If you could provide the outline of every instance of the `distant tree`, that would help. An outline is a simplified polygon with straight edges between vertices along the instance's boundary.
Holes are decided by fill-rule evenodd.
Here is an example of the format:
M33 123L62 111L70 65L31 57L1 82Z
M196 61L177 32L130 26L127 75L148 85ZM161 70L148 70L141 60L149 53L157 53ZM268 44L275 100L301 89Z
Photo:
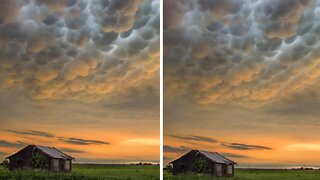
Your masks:
M165 168L165 170L169 173L173 173L173 168L172 164L168 164Z
M196 173L204 174L211 173L211 170L210 165L205 159L201 158L197 158L195 161L195 169Z
M45 156L38 152L34 152L32 155L32 159L31 164L32 168L37 169L44 169L48 168L48 166Z
M9 168L9 161L5 159L5 160L2 161L1 165L7 169Z

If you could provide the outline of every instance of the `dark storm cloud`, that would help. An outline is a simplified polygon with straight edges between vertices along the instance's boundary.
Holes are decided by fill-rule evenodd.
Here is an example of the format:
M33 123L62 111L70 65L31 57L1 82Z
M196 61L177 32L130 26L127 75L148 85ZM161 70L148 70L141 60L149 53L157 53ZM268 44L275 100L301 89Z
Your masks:
M31 130L22 131L14 130L6 130L9 132L20 135L28 135L35 136L46 137L50 138L55 137L53 134L46 132L37 131Z
M175 138L177 139L189 141L189 140L192 141L207 142L211 143L218 142L215 139L207 137L197 136L191 135L187 136L171 135L170 136Z
M0 147L15 148L17 148L22 147L26 145L26 143L20 141L14 142L9 142L5 140L0 140Z
M91 140L76 138L59 138L59 140L70 144L81 145L109 145L110 143L108 142L96 140Z
M301 92L317 83L320 78L319 67L320 63L319 59L320 41L318 37L320 24L319 18L320 8L320 1L312 0L308 1L292 0L243 1L235 0L179 0L175 1L165 0L163 5L169 7L164 18L165 23L164 38L164 79L165 95L169 98L180 96L194 103L207 106L229 103L239 104L250 107L259 107L275 99Z
M165 152L174 153L184 153L191 150L190 149L190 148L185 147L183 146L177 147L173 147L168 145L164 145L163 147L163 151Z
M232 149L241 150L272 150L272 148L264 146L258 145L252 145L237 143L221 143L222 146Z
M12 1L5 1L0 7L0 82L0 91L10 92L14 88L36 99L74 99L86 101L96 101L104 97L125 94L132 88L144 88L154 81L154 77L158 77L159 65L159 23L160 15L159 10L160 4L159 0L120 0L58 1L21 1L16 0ZM153 87L158 87L153 83Z

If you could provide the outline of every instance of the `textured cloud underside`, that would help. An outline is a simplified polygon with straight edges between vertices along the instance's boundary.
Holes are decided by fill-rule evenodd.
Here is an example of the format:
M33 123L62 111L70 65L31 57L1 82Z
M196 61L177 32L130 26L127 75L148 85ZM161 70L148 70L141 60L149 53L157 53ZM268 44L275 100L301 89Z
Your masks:
M19 90L36 99L57 99L66 98L86 100L96 100L107 95L112 95L126 91L132 88L138 88L158 75L159 67L159 0L62 0L56 1L32 0L28 1L20 0L7 0L0 8L0 91Z
M165 91L167 96L179 94L198 104L209 105L232 103L255 107L263 105L277 98L300 92L318 83L320 78L320 38L320 1L288 0L250 0L246 1L232 0L179 0L175 1L164 0L164 24L165 28L164 35L164 73Z

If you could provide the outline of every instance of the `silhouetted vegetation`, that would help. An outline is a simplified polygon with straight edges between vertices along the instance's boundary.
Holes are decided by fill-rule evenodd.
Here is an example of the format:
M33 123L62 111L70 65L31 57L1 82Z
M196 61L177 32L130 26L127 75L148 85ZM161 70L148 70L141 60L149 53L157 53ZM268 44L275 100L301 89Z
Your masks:
M2 161L1 166L6 169L10 168L9 167L9 161L5 159L5 160Z

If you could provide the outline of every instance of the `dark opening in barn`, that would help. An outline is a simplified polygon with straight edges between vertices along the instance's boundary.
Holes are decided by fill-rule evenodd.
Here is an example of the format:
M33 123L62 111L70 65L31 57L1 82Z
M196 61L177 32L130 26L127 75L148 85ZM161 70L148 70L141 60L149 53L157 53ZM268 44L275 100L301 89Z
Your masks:
M169 163L173 165L173 174L175 175L183 173L204 173L209 174L213 176L220 177L233 177L234 175L234 165L238 163L231 160L216 152L210 152L198 150L192 150L179 158Z
M72 160L74 160L74 158L53 147L49 147L36 145L29 145L27 146L16 153L6 158L7 159L9 160L9 170L22 169L36 168L37 169L44 169L48 170L52 172L71 172L72 168Z

